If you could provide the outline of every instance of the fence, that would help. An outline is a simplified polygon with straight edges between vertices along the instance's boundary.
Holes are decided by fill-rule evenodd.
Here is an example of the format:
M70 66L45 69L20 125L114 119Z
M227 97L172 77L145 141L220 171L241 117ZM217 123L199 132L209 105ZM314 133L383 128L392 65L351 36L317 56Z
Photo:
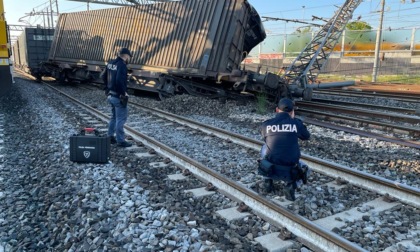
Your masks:
M328 62L323 68L322 73L326 74L345 75L368 75L372 74L376 38L376 31L350 31L348 30L343 32L342 36L338 42ZM379 75L409 75L418 77L420 74L420 29L383 30L382 39L380 50L380 62ZM272 34L267 37L265 41L252 51L244 61L243 66L248 69L256 70L260 66L262 71L278 72L281 73L283 69L290 65L292 62L312 39L313 33L294 33L296 34L279 35Z

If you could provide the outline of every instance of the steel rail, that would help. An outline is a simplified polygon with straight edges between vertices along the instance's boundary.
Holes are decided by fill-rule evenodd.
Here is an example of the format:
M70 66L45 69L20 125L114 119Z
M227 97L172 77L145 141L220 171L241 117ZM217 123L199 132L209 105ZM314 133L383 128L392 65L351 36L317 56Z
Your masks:
M374 121L366 119L347 116L324 112L308 109L299 108L295 111L297 115L301 115L303 114L312 116L315 115L319 115L324 116L330 118L335 118L350 121L363 123L367 125L375 125L389 129L397 129L402 131L409 132L413 133L413 135L419 135L420 133L420 128L418 127L411 127L398 124L393 124L384 122Z
M397 96L399 97L394 96L379 94L381 95L371 94L362 94L364 93L353 91L355 92L347 92L344 90L337 91L333 91L313 90L314 94L337 95L336 96L358 97L365 98L391 98L397 101L407 102L412 103L420 103L420 100L411 97Z
M211 134L217 131L222 135L224 139L228 139L230 135L234 135L234 133L218 128L208 125L202 124L198 122L182 116L172 114L168 112L148 107L147 106L132 102L130 104L140 108L145 111L152 113L164 118L178 123L183 125L187 125L188 127L197 129L206 133ZM305 118L305 122L315 125L319 126L347 132L363 136L369 137L373 137L379 140L390 142L409 147L420 149L420 142L412 141L408 140L400 139L393 137L360 130L352 128L319 121L309 118ZM255 146L251 145L245 147L254 148ZM241 137L241 135L234 136L237 138ZM262 146L258 144L257 148ZM241 144L244 145L245 141Z
M177 165L189 170L197 176L211 183L224 193L244 203L253 209L253 211L275 223L277 226L283 226L300 238L300 241L309 247L325 251L367 251L356 244L349 241L331 231L327 230L311 221L290 211L259 195L255 192L234 181L175 150L140 132L129 126L125 126L126 131L136 140L153 149L159 154L170 159ZM111 118L102 112L87 105L51 86L46 84L50 88L54 90L77 104L96 117L106 122Z
M302 159L306 162L316 171L335 178L341 178L351 183L383 195L388 194L404 202L417 207L420 207L420 189L396 182L391 180L376 176L341 165L326 161L304 154L302 154ZM136 104L141 108L167 120L173 121L191 128L199 130L208 134L212 134L220 138L231 141L242 146L259 151L264 142L208 125L177 115L172 114L168 112L153 108L150 108L143 105ZM134 105L137 103L130 103Z
M403 108L397 107L383 106L371 104L363 103L350 102L333 100L316 98L314 98L310 101L314 102L326 104L344 105L347 106L355 106L371 108L378 109L387 110L402 113L412 114L416 114L416 110L414 109Z
M313 102L305 101L296 101L296 104L299 109L302 107L310 109L318 109L322 111L326 110L331 111L349 114L366 116L371 117L386 119L393 121L402 122L412 123L417 124L415 123L420 123L420 117L416 116L396 114L395 113L385 112L363 109L351 108L343 106L333 105L322 103Z
M377 139L383 141L385 141L412 148L420 149L420 142L402 139L396 138L397 137L388 136L371 132L368 132L363 130L355 129L350 127L337 125L335 124L324 122L317 120L309 118L305 118L305 122L310 124L315 125L322 127L333 129L338 131L342 131L358 135Z
M420 94L416 94L405 92L401 92L393 90L385 91L387 90L374 90L362 87L355 86L355 88L351 87L347 89L340 89L334 88L330 90L332 91L336 91L341 92L339 91L344 91L348 93L365 93L375 95L380 95L378 96L384 95L388 97L408 98L419 99L420 99ZM358 89L359 90L355 90L354 88Z

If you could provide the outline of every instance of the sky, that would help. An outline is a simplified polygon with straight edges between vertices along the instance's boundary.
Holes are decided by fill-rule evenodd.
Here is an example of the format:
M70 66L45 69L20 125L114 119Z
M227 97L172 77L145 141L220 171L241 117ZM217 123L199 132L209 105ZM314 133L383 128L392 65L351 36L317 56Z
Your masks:
M265 16L292 19L297 19L302 21L311 22L322 24L322 21L312 21L312 15L328 19L334 15L334 11L346 1L344 0L247 0L254 6L261 16ZM410 29L416 27L420 27L420 0L386 0L384 22L384 29ZM6 19L9 24L26 24L18 21L28 13L34 9L39 11L44 7L49 6L49 0L3 0L5 5ZM380 0L364 0L358 7L353 15L353 19L360 17L362 21L367 21L375 30L379 25ZM263 22L268 34L289 34L306 25L289 22L278 21ZM87 4L68 0L57 0L58 4L59 12L70 12L87 10ZM44 23L42 16L37 17L23 18L32 25L40 24ZM99 4L90 4L90 9L97 9L115 7ZM19 33L13 32L12 35L16 35ZM56 10L55 5L52 9Z

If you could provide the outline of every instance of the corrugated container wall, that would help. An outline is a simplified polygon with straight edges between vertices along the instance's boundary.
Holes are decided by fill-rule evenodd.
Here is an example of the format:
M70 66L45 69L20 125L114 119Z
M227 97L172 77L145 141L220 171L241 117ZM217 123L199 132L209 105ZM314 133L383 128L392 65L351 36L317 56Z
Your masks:
M64 14L60 15L50 55L50 60L59 62L82 63L100 65L116 56L118 50L124 46L133 51L133 57L130 61L130 66L135 69L156 70L178 73L186 72L199 75L215 75L220 72L230 72L234 69L238 69L246 53L245 50L251 50L255 45L244 45L246 33L249 28L248 22L253 10L246 0L187 0L182 1L143 5L136 7L125 7Z
M39 63L48 60L48 56L51 45L53 38L54 33L54 29L34 28L26 28L24 32L20 35L13 47L14 58L15 60L15 64L21 68L28 68L33 69L38 67Z

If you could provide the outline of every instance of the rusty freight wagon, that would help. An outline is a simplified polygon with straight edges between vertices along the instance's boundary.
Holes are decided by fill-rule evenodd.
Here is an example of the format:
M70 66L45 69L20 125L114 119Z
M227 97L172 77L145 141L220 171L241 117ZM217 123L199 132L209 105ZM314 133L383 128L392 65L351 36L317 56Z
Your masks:
M247 0L184 0L135 6L61 14L57 26L49 57L49 63L44 65L46 72L59 80L98 81L106 62L115 57L121 47L128 47L134 53L128 65L130 72L130 87L157 92L164 96L179 93L199 94L217 97L229 93L238 93L242 91L259 92L271 87L277 87L279 79L277 75L267 73L262 75L241 69L240 65L251 49L265 39L266 35L259 15Z

